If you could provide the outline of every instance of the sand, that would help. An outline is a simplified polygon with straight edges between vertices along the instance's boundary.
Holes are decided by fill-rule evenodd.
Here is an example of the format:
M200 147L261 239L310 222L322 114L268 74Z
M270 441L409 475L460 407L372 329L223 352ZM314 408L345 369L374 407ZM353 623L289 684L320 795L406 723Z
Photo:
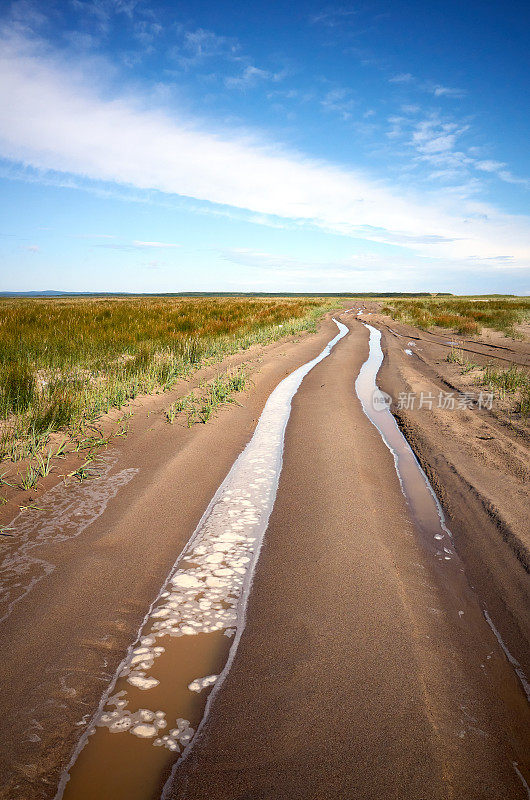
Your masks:
M441 571L415 530L395 472L392 456L363 412L354 392L354 380L367 354L368 332L352 315L342 315L352 332L306 377L295 399L288 427L280 484L249 602L247 623L232 669L188 758L176 773L169 796L183 800L314 798L527 798L521 775L529 777L528 707L520 685L483 614L470 583L483 592L498 629L524 665L523 567L511 544L473 513L476 494L451 482L451 469L440 468L450 448L428 415L414 423L414 446L423 459L432 463L469 581ZM268 394L287 373L316 355L337 331L329 316L316 335L264 348L252 374L253 384L236 405L223 408L213 422L190 429L165 423L161 411L171 398L145 400L136 409L129 436L116 443L109 476L132 474L102 501L100 514L78 535L43 545L37 555L55 567L18 603L2 626L3 655L0 672L3 694L0 769L4 783L0 795L8 800L50 799L78 737L138 629L147 610L213 494L251 435ZM390 370L383 369L381 388L395 392L412 379L414 359L391 349L390 336L384 333ZM461 422L450 456L464 470L466 452L461 443L468 421ZM468 480L493 486L496 474L486 459ZM520 542L524 536L515 507L508 519ZM478 586L474 578L485 569L496 578ZM479 424L500 424L486 416Z

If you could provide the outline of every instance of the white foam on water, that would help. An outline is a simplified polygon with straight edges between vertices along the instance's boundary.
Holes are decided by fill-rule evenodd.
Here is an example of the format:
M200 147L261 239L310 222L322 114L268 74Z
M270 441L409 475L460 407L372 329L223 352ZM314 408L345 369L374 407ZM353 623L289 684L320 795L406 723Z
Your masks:
M413 354L413 352L409 349L405 349L404 351L407 355L412 356Z
M177 720L177 727L164 736L155 736L154 726L166 726L166 714L162 708L155 712L145 709L131 711L126 689L110 697L119 678L123 678L133 686L149 691L149 671L166 648L156 644L165 637L179 637L218 632L234 638L222 674L197 678L188 685L189 691L196 693L213 686L199 729L204 722L214 698L230 668L244 628L246 607L254 571L276 495L282 464L284 436L291 409L291 402L303 379L317 364L329 355L335 344L349 332L346 325L334 319L339 331L319 355L287 376L269 396L252 437L212 499L191 538L176 562L158 596L145 617L136 642L130 649L102 700L97 713L84 733L60 782L55 800L60 800L77 756L96 727L107 727L110 731L128 733L150 740L157 747L163 746L175 753L187 748L195 732L186 720Z
M217 680L219 676L217 675L211 675L203 678L194 680L188 687L189 690L197 693L208 687L213 685Z

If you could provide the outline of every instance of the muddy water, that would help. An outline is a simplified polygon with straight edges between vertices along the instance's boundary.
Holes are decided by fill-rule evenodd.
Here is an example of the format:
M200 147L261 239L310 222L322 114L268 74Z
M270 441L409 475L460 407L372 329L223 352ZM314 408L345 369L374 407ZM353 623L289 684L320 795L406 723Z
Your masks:
M127 654L83 737L59 786L55 800L147 800L160 797L166 779L188 751L231 664L244 627L245 610L253 573L275 497L282 463L283 440L292 400L304 376L330 353L335 344L348 333L348 327L337 321L339 332L316 358L299 368L281 382L268 399L253 436L219 488L194 533L145 618L137 640Z
M118 492L120 488L134 478L138 469L127 469L111 474L118 458L112 450L100 455L95 463L98 471L98 479L80 483L58 484L43 495L38 502L38 507L20 513L10 524L9 528L13 536L0 542L0 623L7 619L16 605L26 597L39 582L43 580L55 570L53 554L55 547L72 538L79 537L104 511L108 503Z
M381 332L367 323L363 323L370 333L369 344L369 357L362 367L355 383L355 389L366 415L378 430L393 456L398 477L412 517L421 536L422 543L431 553L439 564L443 581L451 584L455 602L460 602L459 615L467 614L471 616L478 607L475 596L465 577L464 567L453 546L451 534L446 525L442 508L424 472L389 409L391 398L378 388L376 378L384 358L381 346ZM487 610L481 606L482 623L487 623L516 675L526 698L530 701L530 684L520 665L506 647Z

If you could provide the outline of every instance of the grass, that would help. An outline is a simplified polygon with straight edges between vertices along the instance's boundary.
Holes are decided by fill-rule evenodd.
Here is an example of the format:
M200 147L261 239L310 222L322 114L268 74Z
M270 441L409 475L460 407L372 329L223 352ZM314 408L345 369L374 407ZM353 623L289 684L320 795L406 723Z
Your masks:
M165 413L168 422L173 423L179 413L185 413L188 428L197 423L206 423L221 405L234 401L233 394L243 390L248 385L248 378L243 367L234 372L228 372L199 387L199 395L192 392L171 404Z
M512 393L520 389L530 388L530 376L525 370L514 365L506 369L497 369L489 365L484 368L483 384L499 390L503 393Z
M467 359L462 348L452 346L445 360L460 365L462 375L478 369L482 372L476 379L477 384L488 388L490 392L494 392L503 399L510 397L514 400L513 410L526 419L530 413L530 374L526 369L513 365L508 368L496 368L491 365L482 366Z
M463 298L449 298L436 297L427 299L391 299L381 310L395 319L423 328L441 327L452 330L461 335L467 336L477 334L485 327L499 331L508 336L518 337L516 326L530 317L530 298L475 300Z
M138 395L168 389L180 378L189 374L205 363L216 363L226 355L291 334L313 329L324 311L337 306L337 301L320 298L186 298L145 297L141 298L4 298L0 300L0 459L21 460L41 452L51 433L61 430L73 434L81 432L85 425L113 408L118 408Z
M463 375L479 367L479 365L467 359L464 353L464 349L454 345L451 345L451 349L444 360L451 363L455 363L461 366L461 371Z
M491 366L484 367L484 374L481 380L482 384L487 386L491 391L495 391L503 398L509 396L514 398L514 411L526 419L530 413L530 374L524 369L513 365L506 369L497 369Z
M36 488L39 480L40 474L38 469L31 465L29 465L26 470L26 471L22 476L19 484L19 488L25 491L29 491Z
M50 449L45 455L39 453L36 457L38 474L39 474L39 477L45 477L49 474L52 469L51 460L54 455Z

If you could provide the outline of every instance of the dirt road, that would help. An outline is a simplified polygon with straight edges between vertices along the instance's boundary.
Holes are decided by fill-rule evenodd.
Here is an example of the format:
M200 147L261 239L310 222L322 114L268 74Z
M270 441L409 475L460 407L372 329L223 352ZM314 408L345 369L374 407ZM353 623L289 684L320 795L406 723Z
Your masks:
M181 800L283 798L526 798L526 788L513 767L525 770L525 725L530 721L524 696L470 590L455 598L454 587L433 564L415 535L390 453L353 394L353 380L367 355L367 330L353 322L351 333L305 380L293 404L278 495L254 581L245 633L230 673L200 740L177 773L170 797Z
M304 380L294 400L287 430L279 489L255 575L244 633L229 673L193 748L175 773L167 795L178 800L254 800L343 798L526 798L529 773L528 706L520 684L466 580L436 562L415 528L388 449L354 395L354 381L368 353L368 330L344 314L351 332ZM47 539L38 550L25 550L26 563L36 555L53 570L19 573L40 578L13 606L3 625L3 655L0 678L4 691L0 762L5 800L50 799L75 743L175 560L233 461L251 435L268 394L286 373L315 356L337 331L329 318L317 334L297 343L276 344L265 352L253 388L238 408L223 408L216 423L193 430L175 429L156 418L139 422L108 468L109 485L85 506L85 529L71 520L74 509L64 501L65 537Z

